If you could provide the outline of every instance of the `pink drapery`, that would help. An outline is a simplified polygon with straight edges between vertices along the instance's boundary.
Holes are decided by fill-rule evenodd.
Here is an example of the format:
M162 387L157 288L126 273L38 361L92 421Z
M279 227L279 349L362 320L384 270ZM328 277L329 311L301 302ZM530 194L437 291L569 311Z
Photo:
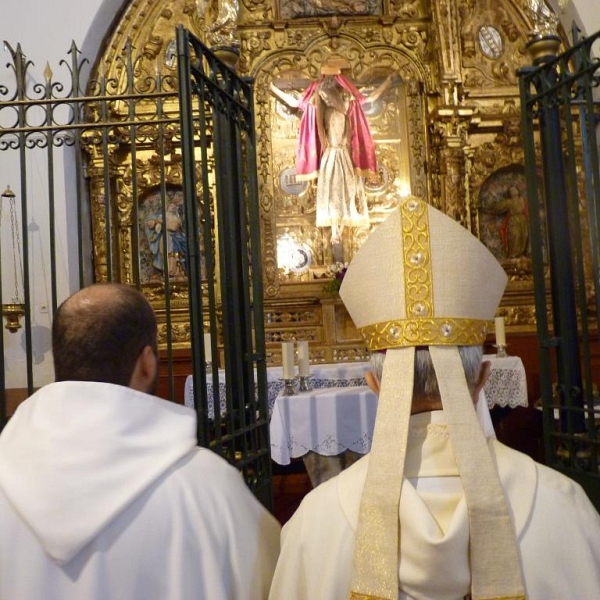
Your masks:
M354 96L355 101L351 102L348 115L350 123L351 133L351 152L353 164L359 175L377 174L377 163L374 142L370 130L366 116L362 108L362 103L366 100L362 94L354 85L351 81L342 75L336 75L335 77L338 84Z
M296 176L297 180L308 180L317 178L322 152L321 145L317 129L316 118L316 107L311 101L313 95L316 91L319 81L315 81L309 85L302 97L298 106L303 112L299 128L299 135L296 150Z

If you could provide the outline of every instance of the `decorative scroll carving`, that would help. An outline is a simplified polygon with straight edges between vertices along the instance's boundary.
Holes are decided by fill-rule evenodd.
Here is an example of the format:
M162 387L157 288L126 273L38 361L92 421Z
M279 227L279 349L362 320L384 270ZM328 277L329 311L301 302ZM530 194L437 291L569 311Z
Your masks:
M271 50L271 46L272 36L271 32L266 31L258 32L252 32L246 31L241 34L241 50L240 69L243 71L247 71L250 64L251 64L266 51Z
M271 0L242 0L240 19L240 22L247 26L250 25L255 25L268 22L272 19L273 8Z
M333 348L333 363L340 362L368 361L370 357L370 353L361 345L350 348Z
M458 10L461 21L460 26L460 42L462 54L463 80L466 88L482 88L489 85L502 86L516 86L516 71L528 62L525 50L525 43L529 26L522 13L509 4L487 3L483 6L474 0L459 0Z
M278 17L283 20L310 17L329 15L368 16L382 15L382 0L322 0L317 3L307 0L278 0Z
M390 11L391 15L406 18L423 18L427 16L429 8L426 2L422 0L390 0Z

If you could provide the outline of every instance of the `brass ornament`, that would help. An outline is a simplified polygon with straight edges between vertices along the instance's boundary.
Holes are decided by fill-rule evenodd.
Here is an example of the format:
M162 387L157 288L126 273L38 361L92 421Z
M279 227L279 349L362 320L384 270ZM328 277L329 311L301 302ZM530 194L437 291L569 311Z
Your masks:
M479 345L484 342L491 322L487 320L435 317L429 318L411 318L382 322L363 327L359 331L363 336L369 351L375 351L400 347L440 345L454 346L459 345Z
M22 327L21 322L22 317L25 315L25 304L21 303L8 303L6 304L2 304L2 313L6 321L5 327L10 333L15 333Z

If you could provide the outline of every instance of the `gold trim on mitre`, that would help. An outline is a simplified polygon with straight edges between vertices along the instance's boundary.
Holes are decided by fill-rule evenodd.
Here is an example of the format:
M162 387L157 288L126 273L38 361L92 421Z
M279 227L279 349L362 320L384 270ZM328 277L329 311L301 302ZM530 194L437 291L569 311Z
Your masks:
M395 320L372 324L359 329L370 351L374 351L398 347L440 345L480 345L485 341L488 329L491 324L491 320L484 320L460 318L439 318L419 318Z
M433 285L428 210L428 205L422 201L412 198L401 204L404 257L404 272L406 315L414 317L430 317L434 315Z
M351 592L350 599L351 600L386 600L386 599L379 596L370 595L368 594L360 594L362 593Z

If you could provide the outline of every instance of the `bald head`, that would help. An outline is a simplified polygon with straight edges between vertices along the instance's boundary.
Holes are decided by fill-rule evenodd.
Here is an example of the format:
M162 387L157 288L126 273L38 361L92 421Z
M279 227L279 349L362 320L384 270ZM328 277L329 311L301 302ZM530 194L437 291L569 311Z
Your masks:
M129 386L137 360L148 345L156 354L157 350L156 336L157 332L156 319L152 308L143 294L131 287L116 283L93 284L77 292L63 302L56 313L53 323L53 349L56 381L96 381Z

